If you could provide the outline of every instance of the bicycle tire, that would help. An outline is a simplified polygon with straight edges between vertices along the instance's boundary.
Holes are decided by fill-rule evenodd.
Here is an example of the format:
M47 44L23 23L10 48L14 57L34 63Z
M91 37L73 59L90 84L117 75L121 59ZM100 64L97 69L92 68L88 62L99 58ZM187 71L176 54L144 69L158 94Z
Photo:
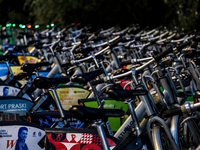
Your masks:
M152 136L154 147L155 150L173 150L173 147L172 147L168 138L167 135L162 127L158 126L154 126L152 130Z
M200 140L199 133L199 129L197 125L193 119L191 119L187 121L181 125L180 124L183 120L186 117L180 116L179 118L178 129L178 133L180 149L182 150L186 150L190 148L194 148L198 147L199 143L200 143L199 138ZM188 126L189 123L191 127ZM193 130L191 133L191 128ZM194 136L192 133L195 133Z

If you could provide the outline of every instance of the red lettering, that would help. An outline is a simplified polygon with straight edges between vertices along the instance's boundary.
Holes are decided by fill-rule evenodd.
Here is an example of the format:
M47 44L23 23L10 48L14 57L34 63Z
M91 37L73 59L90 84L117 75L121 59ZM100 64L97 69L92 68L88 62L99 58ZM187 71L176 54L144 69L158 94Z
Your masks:
M14 140L11 140L11 143L10 140L7 140L7 150L11 145L11 149L16 143L18 141L16 140L14 144Z
M69 91L60 91L60 93L69 93Z

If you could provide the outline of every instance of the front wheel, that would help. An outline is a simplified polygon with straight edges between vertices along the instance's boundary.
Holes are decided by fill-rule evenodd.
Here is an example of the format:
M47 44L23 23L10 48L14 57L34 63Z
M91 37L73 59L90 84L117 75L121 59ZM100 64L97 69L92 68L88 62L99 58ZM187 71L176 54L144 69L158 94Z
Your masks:
M152 132L152 140L154 145L154 149L157 150L172 150L175 149L171 146L173 145L171 144L169 139L163 128L159 126L154 126Z

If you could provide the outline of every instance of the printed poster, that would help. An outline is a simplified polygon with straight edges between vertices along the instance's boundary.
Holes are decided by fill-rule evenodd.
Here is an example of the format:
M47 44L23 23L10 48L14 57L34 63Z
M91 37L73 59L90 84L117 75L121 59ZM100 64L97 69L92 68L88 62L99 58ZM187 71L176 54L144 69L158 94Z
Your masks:
M43 150L46 148L41 148L38 144L38 142L42 139L45 134L46 133L42 130L38 128L29 126L15 125L9 125L5 126L0 126L0 142L1 150Z
M20 89L12 86L3 85L1 86L0 84L0 96L17 96L17 95L20 91ZM33 100L26 94L24 94L23 97L24 98L31 101Z
M0 78L1 80L5 80L7 78L8 72L8 68L6 64L4 63L0 63L0 71L1 69L0 74Z
M53 150L91 150L103 150L101 141L99 136L95 134L85 133L59 133L54 132L56 133L47 133L47 137L48 137L50 143ZM115 146L116 145L111 139L107 138L109 146L110 146L110 150L112 150Z
M39 59L35 57L31 56L26 56L27 59L29 63L37 63ZM24 56L18 56L18 60L20 65L22 65L23 64L25 60Z
M11 69L15 76L16 75L20 73L24 71L21 70L21 66L10 66Z
M61 103L64 110L69 110L69 108L73 105L78 105L78 99L80 99L87 98L87 97L90 93L91 92L82 88L70 87L66 87L68 88L57 88L56 91ZM52 93L50 92L52 96L53 97Z
M13 98L5 99L1 98L0 101L0 112L11 113L16 113L20 115L21 116L26 115L26 114L31 108L34 104L34 103L28 100L20 99L18 99L14 97Z

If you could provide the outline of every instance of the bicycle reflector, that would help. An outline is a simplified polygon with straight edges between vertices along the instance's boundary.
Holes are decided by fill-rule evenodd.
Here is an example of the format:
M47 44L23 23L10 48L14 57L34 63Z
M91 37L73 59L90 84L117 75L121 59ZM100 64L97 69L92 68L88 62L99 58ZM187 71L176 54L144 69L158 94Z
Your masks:
M35 28L39 28L39 25L35 25Z
M12 24L12 27L15 27L16 25L17 24Z
M1 29L2 25L0 25L0 27Z
M23 24L21 28L26 28L25 24L24 26Z
M51 25L47 25L46 28L49 28L50 26Z
M21 29L23 25L21 24L19 24L19 26Z
M52 22L51 27L54 27L54 24Z
M27 27L29 30L32 26L31 25L27 25Z

